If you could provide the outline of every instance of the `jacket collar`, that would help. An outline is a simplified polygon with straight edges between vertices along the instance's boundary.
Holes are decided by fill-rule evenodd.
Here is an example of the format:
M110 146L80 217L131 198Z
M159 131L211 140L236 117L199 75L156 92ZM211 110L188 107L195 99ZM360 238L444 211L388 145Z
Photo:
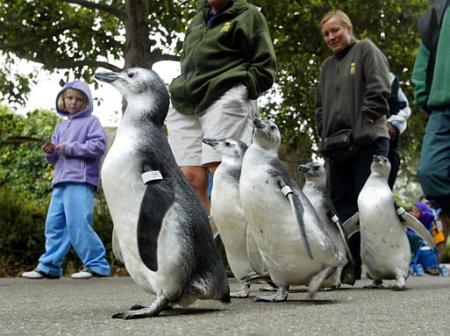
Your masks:
M244 10L248 7L247 0L234 0L232 6L231 6L224 11L225 13L234 14L238 14ZM198 3L198 11L203 11L206 19L206 16L210 9L210 7L207 1L208 0L200 0Z
M339 59L343 59L353 47L356 43L356 41L352 41L344 50L339 53L334 55L335 57Z

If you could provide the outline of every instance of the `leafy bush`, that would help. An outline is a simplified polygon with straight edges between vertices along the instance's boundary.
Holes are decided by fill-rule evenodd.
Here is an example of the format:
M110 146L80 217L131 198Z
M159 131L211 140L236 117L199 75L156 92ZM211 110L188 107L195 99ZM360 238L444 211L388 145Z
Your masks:
M9 143L2 141L0 144L0 187L7 186L8 190L29 200L37 200L42 203L46 203L51 192L51 187L50 183L53 171L53 167L46 162L40 144L36 143ZM56 114L48 111L40 110L33 111L26 116L22 116L9 110L4 107L0 107L0 128L3 141L7 136L13 136L24 135L50 139L56 124L60 119Z
M44 250L44 225L46 212L44 207L36 201L26 199L5 188L0 188L0 233L0 263L3 274L0 275L13 275L23 265L33 265Z

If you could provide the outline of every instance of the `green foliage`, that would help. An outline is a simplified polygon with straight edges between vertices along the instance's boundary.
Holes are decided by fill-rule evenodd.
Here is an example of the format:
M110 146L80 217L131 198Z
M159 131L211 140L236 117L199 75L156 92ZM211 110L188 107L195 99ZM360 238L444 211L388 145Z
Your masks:
M53 169L46 161L42 150L40 144L34 143L22 143L24 144L0 142L0 186L15 195L19 195L30 200L37 200L41 202L46 202L51 189L50 183ZM4 107L0 108L0 128L2 136L2 140L9 136L26 135L49 139L59 118L53 113L47 111L39 110L30 113L26 116L21 116L11 111Z
M53 72L59 69L65 69L66 81L73 77L90 82L97 67L119 70L117 63L123 59L126 67L136 66L149 67L158 61L166 59L171 60L179 59L173 52L180 47L179 35L184 31L187 20L195 2L160 0L114 0L110 1L46 0L35 1L23 0L0 0L0 56L2 60L0 67L0 85L4 100L11 104L23 104L35 80L37 73L22 74L18 68L20 60L28 60L42 64L44 69Z
M44 243L43 230L46 212L44 206L35 200L30 200L13 193L0 186L0 232L2 233L0 237L0 264L16 265L20 264L31 265L35 263L40 254L44 251Z

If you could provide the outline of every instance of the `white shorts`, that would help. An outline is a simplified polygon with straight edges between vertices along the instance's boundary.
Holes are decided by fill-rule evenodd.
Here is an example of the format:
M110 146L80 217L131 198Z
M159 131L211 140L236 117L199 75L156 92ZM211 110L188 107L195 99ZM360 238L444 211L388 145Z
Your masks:
M252 138L254 129L253 120L257 113L257 105L256 100L248 100L247 88L243 85L239 85L232 88L224 93L222 97L207 108L205 112L199 115L185 115L178 112L171 106L166 119L166 124L168 132L168 140L176 160L179 166L199 166L214 162L221 162L221 156L214 149L207 145L202 143L203 138L221 139L229 137L243 141L248 144L250 143Z

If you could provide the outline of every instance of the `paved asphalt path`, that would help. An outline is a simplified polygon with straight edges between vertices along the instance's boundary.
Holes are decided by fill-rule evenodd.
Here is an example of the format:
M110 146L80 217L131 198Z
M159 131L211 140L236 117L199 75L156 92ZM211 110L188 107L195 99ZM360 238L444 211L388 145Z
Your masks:
M0 278L0 335L97 335L181 335L185 336L196 335L273 335L278 336L291 335L393 335L397 336L434 335L450 335L450 277L410 277L407 281L408 290L402 291L364 289L369 280L358 281L355 287L346 287L333 291L320 291L315 300L308 300L304 287L294 287L289 294L288 301L280 303L257 303L252 300L260 285L253 285L250 299L233 300L231 304L225 305L215 301L196 301L194 305L186 308L176 308L157 317L137 320L112 319L111 314L125 310L135 303L148 303L154 298L142 290L128 277L118 277L84 280L74 280L67 278L56 280L30 280L19 278ZM235 290L239 287L234 279L230 279L231 290Z

